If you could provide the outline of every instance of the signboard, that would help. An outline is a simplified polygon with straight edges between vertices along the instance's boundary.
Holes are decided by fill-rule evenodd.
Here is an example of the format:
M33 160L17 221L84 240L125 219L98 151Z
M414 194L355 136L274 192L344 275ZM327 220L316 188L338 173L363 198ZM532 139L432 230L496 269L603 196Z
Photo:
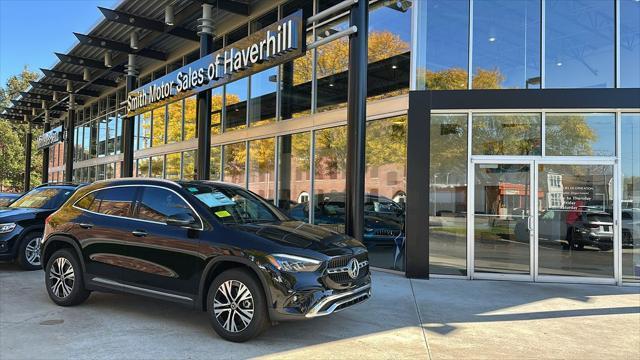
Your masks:
M133 116L170 102L190 96L196 93L210 89L291 60L304 54L305 37L303 35L303 26L302 9L298 11L254 33L247 37L195 61L129 93L127 99L127 116Z
M36 142L38 151L51 146L63 141L63 131L62 126L59 126L39 136Z

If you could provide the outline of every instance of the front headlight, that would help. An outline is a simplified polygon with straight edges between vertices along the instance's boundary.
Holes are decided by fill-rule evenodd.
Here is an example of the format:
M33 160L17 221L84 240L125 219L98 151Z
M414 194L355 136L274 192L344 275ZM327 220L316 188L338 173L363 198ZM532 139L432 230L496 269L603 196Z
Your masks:
M15 229L16 225L15 223L3 223L5 224L0 224L0 233L7 233L12 231Z
M282 254L274 254L266 256L270 263L279 270L287 272L312 272L317 270L320 266L322 262L318 260L302 257L292 255Z

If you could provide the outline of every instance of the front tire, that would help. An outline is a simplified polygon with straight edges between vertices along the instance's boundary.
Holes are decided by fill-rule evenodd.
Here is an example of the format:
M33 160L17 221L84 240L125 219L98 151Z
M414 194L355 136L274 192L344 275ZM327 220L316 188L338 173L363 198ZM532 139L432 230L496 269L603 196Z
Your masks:
M232 269L224 272L216 277L209 287L207 299L207 311L212 327L220 337L233 342L244 342L257 336L268 327L269 320L264 292L258 280L249 271L242 269Z
M38 232L33 232L26 235L21 241L19 245L17 261L20 267L25 270L36 270L42 268L40 257L40 243L42 239L42 233Z
M45 282L48 294L51 300L58 305L63 306L74 306L82 303L89 297L90 292L84 288L82 269L74 253L68 249L62 249L55 252L48 261L45 270Z

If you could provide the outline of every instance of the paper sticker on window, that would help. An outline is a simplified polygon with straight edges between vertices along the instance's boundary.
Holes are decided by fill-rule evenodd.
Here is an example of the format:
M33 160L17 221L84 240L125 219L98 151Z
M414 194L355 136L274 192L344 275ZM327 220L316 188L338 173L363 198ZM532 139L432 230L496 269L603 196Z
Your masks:
M231 215L228 211L224 210L219 211L215 212L215 215L220 218L223 218L231 216Z
M222 193L215 191L217 192L196 194L195 196L209 207L217 207L231 205L235 205L235 202Z

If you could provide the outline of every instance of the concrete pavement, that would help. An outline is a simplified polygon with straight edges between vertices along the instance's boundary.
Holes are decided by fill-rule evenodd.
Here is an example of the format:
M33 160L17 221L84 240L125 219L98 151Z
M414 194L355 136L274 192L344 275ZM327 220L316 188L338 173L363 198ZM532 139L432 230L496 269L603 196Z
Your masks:
M327 359L356 358L375 359L518 358L623 359L640 358L640 288L593 285L541 284L507 282L436 279L410 281L402 276L380 272L374 272L374 296L370 301L332 316L308 321L281 324L271 328L260 337L248 343L238 344L223 341L213 332L204 314L179 305L131 295L93 293L85 304L71 308L58 307L50 302L44 289L42 271L24 272L11 264L0 264L0 359L116 358L121 359L195 359L228 358Z

